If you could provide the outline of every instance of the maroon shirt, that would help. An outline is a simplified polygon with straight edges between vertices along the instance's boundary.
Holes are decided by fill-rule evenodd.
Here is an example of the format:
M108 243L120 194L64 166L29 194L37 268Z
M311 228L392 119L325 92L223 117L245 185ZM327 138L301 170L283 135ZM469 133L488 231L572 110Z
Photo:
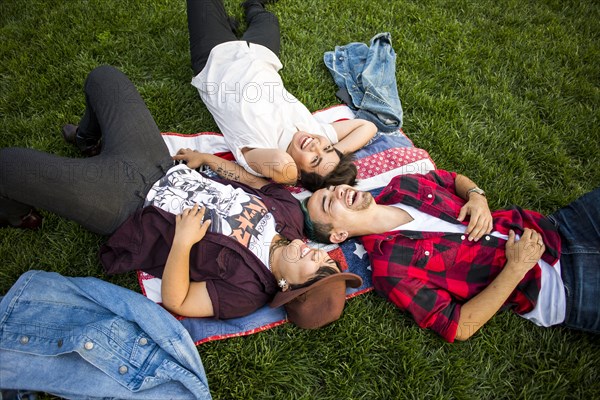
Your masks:
M204 238L192 247L190 258L190 280L195 281L205 281L212 302L215 318L223 319L239 317L249 314L269 302L279 289L275 279L266 266L247 248L234 239L222 234L207 232ZM175 233L175 215L152 206L136 210L100 249L100 259L107 273L114 274L140 269L157 277L162 277L163 272ZM240 183L219 179L213 180L241 188L251 194L259 196L275 218L277 232L290 240L303 238L303 215L298 202L285 187L273 183L266 185L259 190Z

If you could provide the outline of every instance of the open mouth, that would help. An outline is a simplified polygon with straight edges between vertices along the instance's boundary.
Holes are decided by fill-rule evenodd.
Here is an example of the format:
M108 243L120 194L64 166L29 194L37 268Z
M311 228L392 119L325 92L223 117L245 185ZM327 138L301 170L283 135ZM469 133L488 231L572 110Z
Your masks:
M358 194L354 191L352 190L349 190L346 194L345 198L347 207L351 207L354 203L356 199L357 195Z
M314 139L314 138L308 136L303 139L302 139L300 147L303 151Z
M307 245L303 244L301 247L301 258L305 257L310 251L311 250Z

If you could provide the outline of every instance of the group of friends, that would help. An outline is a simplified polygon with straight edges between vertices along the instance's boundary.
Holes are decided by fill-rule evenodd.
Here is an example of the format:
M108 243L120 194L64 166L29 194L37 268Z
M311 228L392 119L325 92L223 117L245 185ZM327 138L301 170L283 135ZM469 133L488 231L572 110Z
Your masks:
M101 262L109 274L141 269L161 279L162 305L180 316L227 319L248 315L266 304L286 307L290 321L304 328L317 328L337 320L343 311L347 286L360 287L361 277L344 271L323 249L306 246L305 237L321 243L338 243L359 236L368 253L375 290L412 316L420 327L431 329L448 341L468 339L504 307L541 326L559 325L596 333L600 332L600 189L596 189L549 216L515 207L491 212L484 191L466 176L444 170L396 176L376 197L354 188L357 172L352 153L364 146L378 131L373 123L359 118L323 124L282 85L278 19L258 0L243 2L247 29L239 39L221 0L187 0L187 13L194 86L215 120L237 162L185 148L171 155L153 118L132 82L117 68L100 65L89 74L84 86L86 109L78 125L64 125L62 137L81 151L82 157L68 158L24 148L0 149L0 223L8 227L36 229L43 221L37 209L47 210L74 221L93 232L111 236L100 252ZM283 185L301 185L314 193L300 203ZM212 178L199 170L207 166L219 176Z

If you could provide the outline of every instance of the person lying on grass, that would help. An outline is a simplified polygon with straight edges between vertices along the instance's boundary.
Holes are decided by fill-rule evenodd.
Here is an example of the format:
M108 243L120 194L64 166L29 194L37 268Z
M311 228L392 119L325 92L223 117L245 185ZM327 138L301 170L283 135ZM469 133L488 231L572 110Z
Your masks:
M354 275L342 273L325 251L307 247L303 242L303 214L296 199L282 186L250 175L234 163L212 159L207 160L217 173L224 171L239 181L207 177L183 164L175 165L157 126L136 88L126 76L114 67L103 66L95 69L88 75L85 85L86 109L79 126L68 125L63 128L63 136L83 151L94 149L96 156L85 158L66 158L26 148L5 148L0 150L0 222L11 226L32 228L40 225L29 223L36 208L45 209L79 223L93 232L107 235L115 232L101 251L101 260L107 272L112 273L141 269L162 278L163 305L169 310L182 316L228 318L247 315L278 296L291 303L298 294L308 298L316 289L327 290L323 300L330 300L337 306L297 316L298 325L313 328L337 319L343 310L346 283L355 285L361 280ZM177 160L195 160L183 150Z
M507 209L490 212L484 192L467 177L451 172L437 170L424 175L399 175L374 199L371 194L342 185L319 190L303 202L306 229L310 238L322 242L339 243L353 236L360 236L370 258L374 288L382 295L412 316L420 327L432 329L448 341L468 339L502 308L510 308L523 317L541 326L563 325L567 327L598 333L600 329L600 224L600 189L594 190L548 217L516 206Z
M194 76L192 83L198 90L201 98L213 116L237 162L254 175L266 177L283 184L300 184L311 191L330 185L355 183L357 171L352 161L352 153L362 147L375 135L377 128L373 123L361 119L345 120L328 124L318 122L303 104L285 89L278 71L283 67L279 59L280 41L279 23L276 16L264 9L264 0L248 0L243 3L248 28L239 41L230 25L228 17L221 0L187 0L187 9L191 59Z

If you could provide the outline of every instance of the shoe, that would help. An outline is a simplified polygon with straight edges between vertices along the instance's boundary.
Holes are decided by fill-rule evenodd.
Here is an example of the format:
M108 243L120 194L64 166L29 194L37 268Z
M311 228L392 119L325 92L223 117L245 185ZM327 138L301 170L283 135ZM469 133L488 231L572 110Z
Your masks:
M7 220L0 220L0 228L9 226L14 228L29 229L34 230L40 228L42 224L43 217L36 211L32 208L29 213L20 219L18 223L12 223Z
M62 133L63 137L66 142L71 144L76 145L76 138L78 126L76 125L71 124L67 124L62 127Z
M99 140L96 144L89 146L82 146L78 143L77 136L78 126L73 124L67 124L62 127L62 133L63 137L66 142L74 145L79 148L82 154L87 157L91 157L95 156L99 154L101 150L101 143Z

